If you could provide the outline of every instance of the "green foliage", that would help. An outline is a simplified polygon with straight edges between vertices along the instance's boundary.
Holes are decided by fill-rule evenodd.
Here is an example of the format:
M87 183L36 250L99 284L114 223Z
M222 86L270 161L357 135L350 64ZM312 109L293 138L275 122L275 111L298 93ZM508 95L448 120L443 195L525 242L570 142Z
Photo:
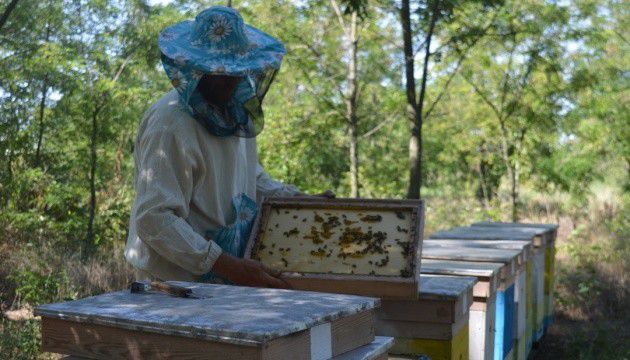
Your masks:
M53 273L43 274L27 269L15 273L9 276L8 280L14 282L17 286L15 291L16 295L20 300L22 304L29 304L34 305L53 302L61 298L60 294L63 288L67 287L68 278L65 272L59 273Z
M42 357L39 352L41 339L40 326L39 321L31 320L20 323L16 323L1 319L0 322L0 359L25 360L37 359Z

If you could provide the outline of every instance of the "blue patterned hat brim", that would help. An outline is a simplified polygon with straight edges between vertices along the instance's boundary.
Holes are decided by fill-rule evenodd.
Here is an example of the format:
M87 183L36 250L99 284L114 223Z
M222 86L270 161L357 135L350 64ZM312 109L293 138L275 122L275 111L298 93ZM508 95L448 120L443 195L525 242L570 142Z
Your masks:
M202 46L197 46L191 43L190 36L194 21L184 21L171 26L163 30L159 35L158 44L163 55L170 59L179 67L198 71L205 74L237 76L244 76L274 69L279 69L282 59L286 52L283 44L271 36L249 25L245 25L245 31L251 46L243 51L209 50Z

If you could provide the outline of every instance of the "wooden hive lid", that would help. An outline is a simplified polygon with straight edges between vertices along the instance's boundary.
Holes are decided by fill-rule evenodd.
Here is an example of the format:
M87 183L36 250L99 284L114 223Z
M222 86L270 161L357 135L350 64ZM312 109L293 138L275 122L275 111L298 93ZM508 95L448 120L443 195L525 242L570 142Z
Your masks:
M169 335L181 336L241 345L255 346L262 345L274 339L298 332L328 322L375 308L381 302L377 299L350 295L317 293L300 291L179 282L168 282L173 284L190 288L197 298L181 298L154 292L135 294L125 291L114 292L73 301L37 306L35 313L40 316L59 319Z
M458 247L451 247L436 245L430 243L423 246L423 259L433 259L478 262L490 262L507 264L507 266L501 270L500 276L502 280L510 279L515 275L518 269L519 256L522 254L522 250L516 249L472 248Z
M523 227L521 228L515 228L488 226L471 226L467 227L457 227L447 230L438 231L429 236L430 239L461 239L484 240L501 240L508 241L513 240L530 241L536 247L544 247L552 242L552 237L543 232L539 229Z
M424 259L422 271L423 274L438 274L445 275L468 276L491 278L496 278L500 273L507 265L503 263L485 262L473 262L431 259Z
M514 250L522 250L522 253L519 257L519 265L524 265L530 258L532 250L532 243L528 241L514 240L487 240L465 239L429 239L423 241L423 244L430 245L452 247L477 248L503 249Z
M419 299L424 300L448 300L457 301L465 297L472 291L473 287L478 280L474 277L447 276L443 275L422 274L420 277L420 281L421 287L419 295Z
M437 245L428 241L423 247L422 259L434 259L453 260L468 261L491 262L509 263L517 260L518 256L523 252L519 249L474 248L462 247L452 247Z
M541 229L545 231L554 231L558 229L558 224L534 223L525 223L503 222L482 221L480 222L476 222L472 224L472 226L493 227L505 227L510 228L515 227L534 228Z
M510 264L487 262L472 262L434 259L423 259L423 266L422 270L423 274L432 274L458 276L474 276L479 280L475 285L473 291L474 296L480 298L490 298L494 296L499 285L499 280L502 274L506 274L510 273Z
M558 224L515 223L497 222L483 221L485 222L477 222L472 224L473 227L491 227L511 229L534 229L539 236L544 237L547 243L554 242L557 234Z

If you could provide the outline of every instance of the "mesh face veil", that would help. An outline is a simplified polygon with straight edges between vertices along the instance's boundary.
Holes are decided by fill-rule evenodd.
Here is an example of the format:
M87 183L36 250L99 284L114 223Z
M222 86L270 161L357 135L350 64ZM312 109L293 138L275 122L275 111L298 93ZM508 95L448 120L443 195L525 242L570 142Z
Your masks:
M254 137L264 129L264 115L262 109L262 102L280 66L285 50L281 42L261 31L244 23L238 11L228 7L214 6L203 11L192 21L186 21L169 26L160 33L158 43L162 56L162 64L173 86L179 92L181 105L213 134L219 136ZM207 102L197 89L200 79L205 75L233 76L241 78L233 96L224 106L216 106Z

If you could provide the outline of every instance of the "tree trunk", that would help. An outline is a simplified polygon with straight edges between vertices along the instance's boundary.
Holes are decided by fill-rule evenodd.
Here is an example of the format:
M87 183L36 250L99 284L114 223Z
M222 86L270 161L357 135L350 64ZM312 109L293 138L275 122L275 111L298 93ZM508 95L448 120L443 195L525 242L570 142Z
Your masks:
M358 41L356 32L357 24L357 11L352 11L350 27L348 34L350 59L348 65L348 74L347 79L348 85L346 97L346 115L349 123L350 143L350 159L351 181L351 197L359 197L359 161L358 157L357 104L358 89L357 78L357 63Z
M511 218L511 222L517 222L519 218L518 211L518 204L519 190L518 186L519 182L519 167L518 160L516 160L512 171L511 188L512 211Z
M439 14L440 0L434 2L428 30L426 34L425 41L424 58L421 82L418 101L416 103L415 88L413 43L410 16L409 0L403 0L401 10L401 23L403 34L403 39L405 62L406 90L407 98L407 118L413 122L409 145L409 162L410 166L409 185L407 194L407 198L412 199L421 199L422 173L422 158L423 146L422 139L423 113L423 108L426 91L427 78L428 74L428 65L431 54L430 49L431 42L435 27Z
M94 110L92 117L92 123L90 145L90 170L89 174L90 192L90 201L88 225L84 256L91 253L94 247L94 223L96 212L96 194L95 177L97 162L97 148L96 144L97 140L97 120L101 107L97 106Z
M489 200L490 202L489 190L487 186L486 177L486 171L483 160L480 160L478 164L478 169L480 186L482 198L482 204L484 207L484 209L487 213L490 209L490 205Z
M0 30L3 28L7 21L11 13L15 8L19 0L12 0L9 4L5 9L1 17L0 18Z
M414 61L412 33L411 28L409 0L402 0L401 15L401 23L403 38L403 49L405 61L406 96L407 100L406 111L407 118L412 124L417 124L418 110L416 100L415 78L414 76L415 70ZM409 161L410 169L409 184L407 198L420 198L419 185L420 179L419 175L418 160L416 157L419 151L419 140L415 125L412 128L409 146Z
M35 156L34 167L39 167L40 163L41 148L42 144L43 136L45 128L44 117L45 107L45 103L47 98L48 86L48 74L46 74L43 80L42 89L41 91L42 93L39 110L39 121L38 136Z
M501 133L501 148L502 158L505 166L506 166L508 178L510 182L511 211L511 221L516 222L518 218L517 210L518 203L517 178L515 166L512 162L510 158L508 147L508 133L505 124L505 119L499 118L499 121Z

